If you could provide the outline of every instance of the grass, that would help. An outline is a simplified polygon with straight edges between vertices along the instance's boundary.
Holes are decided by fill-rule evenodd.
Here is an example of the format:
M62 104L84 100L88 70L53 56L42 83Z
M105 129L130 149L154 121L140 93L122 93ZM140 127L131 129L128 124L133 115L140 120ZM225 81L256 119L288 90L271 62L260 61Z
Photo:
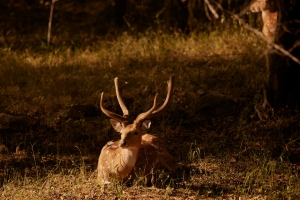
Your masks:
M264 43L242 28L219 32L192 34L188 36L179 33L169 34L158 33L150 30L144 33L132 34L124 32L117 37L100 38L89 45L82 47L71 45L45 47L33 45L27 48L16 50L4 47L0 49L0 112L29 117L36 122L29 130L12 133L3 131L0 135L0 143L4 146L0 152L0 198L7 199L146 199L235 199L294 199L300 197L299 167L298 163L299 114L295 111L287 110L273 111L272 109L260 110L264 120L259 119L255 110L262 104L262 87L265 78ZM151 133L157 134L166 144L168 149L177 161L187 168L186 174L181 171L177 172L180 178L172 177L165 187L159 188L136 185L129 187L115 183L103 190L96 181L95 172L97 161L101 148L107 141L120 138L112 130L106 116L99 114L99 94L105 92L104 102L109 109L120 113L114 93L113 77L119 77L122 84L125 80L129 83L123 93L124 98L130 113L133 117L150 107L155 93L160 93L159 98L160 103L165 99L166 83L170 74L175 75L175 96L165 114L154 119ZM220 93L232 100L236 106L233 110L218 115L215 108L201 110L202 90L204 94L213 93ZM74 117L69 110L78 105L90 105L97 108L97 115L93 117ZM16 147L21 147L22 153L15 152Z

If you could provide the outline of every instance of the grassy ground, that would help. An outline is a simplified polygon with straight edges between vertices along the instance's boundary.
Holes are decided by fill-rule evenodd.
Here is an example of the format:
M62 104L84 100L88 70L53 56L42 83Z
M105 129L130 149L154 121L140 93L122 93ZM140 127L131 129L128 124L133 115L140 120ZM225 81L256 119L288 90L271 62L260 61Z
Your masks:
M168 35L151 31L141 34L130 35L125 32L116 37L99 38L90 45L78 46L71 44L61 46L56 43L53 47L35 46L14 50L4 46L0 50L0 113L10 113L14 115L27 116L36 122L29 130L12 133L6 132L0 133L0 144L8 149L0 152L0 199L7 199L111 199L238 199L294 199L300 197L298 142L299 136L299 113L288 109L276 111L270 109L262 110L262 86L265 78L264 43L245 30L233 29L228 31L186 35L176 34ZM103 190L96 181L95 172L98 156L103 145L108 141L120 137L110 129L109 120L97 110L98 116L56 120L59 113L75 105L91 105L98 108L100 92L105 92L105 105L111 110L120 112L114 93L113 77L119 77L121 83L125 81L130 82L123 93L126 104L133 117L150 107L155 93L160 93L159 98L161 103L166 93L166 82L170 74L175 75L175 94L171 105L164 115L153 119L152 133L157 134L164 142L176 161L187 167L189 177L172 178L165 187L158 188L135 185L131 187L118 184L114 184ZM214 93L223 94L234 102L235 108L220 114L213 108L206 110L201 109L200 100L203 94ZM258 119L258 111L264 120Z

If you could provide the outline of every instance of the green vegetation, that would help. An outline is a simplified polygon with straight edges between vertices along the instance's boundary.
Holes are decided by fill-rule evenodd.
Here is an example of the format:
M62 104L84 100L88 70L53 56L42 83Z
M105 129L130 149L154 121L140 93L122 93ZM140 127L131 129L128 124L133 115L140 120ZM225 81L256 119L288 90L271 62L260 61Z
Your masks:
M99 38L88 45L81 46L76 44L49 46L42 45L13 50L6 47L0 48L0 112L20 116L26 116L34 122L28 129L12 132L0 130L0 172L0 199L7 199L164 199L219 199L236 199L240 197L247 199L294 199L300 197L299 165L299 126L300 116L297 112L288 109L275 111L270 108L262 109L262 87L265 77L265 59L263 55L266 44L245 30L233 29L228 31L186 35L157 33L150 30L142 33L132 35L125 32L116 37ZM165 114L154 119L151 133L158 135L164 142L176 161L187 168L188 177L180 171L162 188L147 187L142 185L134 185L130 187L116 183L102 190L97 182L95 172L98 156L103 145L108 141L120 137L111 129L108 118L99 112L99 94L105 91L105 104L108 109L121 113L115 97L113 79L118 76L122 84L125 80L129 83L123 91L123 95L128 108L133 117L150 107L155 93L160 93L159 99L160 103L164 100L167 80L170 74L175 75L175 88L174 99ZM205 94L222 94L232 101L231 105L218 105L208 108L203 107L201 99ZM97 108L95 116L89 117L72 113L72 108L80 105L89 105Z

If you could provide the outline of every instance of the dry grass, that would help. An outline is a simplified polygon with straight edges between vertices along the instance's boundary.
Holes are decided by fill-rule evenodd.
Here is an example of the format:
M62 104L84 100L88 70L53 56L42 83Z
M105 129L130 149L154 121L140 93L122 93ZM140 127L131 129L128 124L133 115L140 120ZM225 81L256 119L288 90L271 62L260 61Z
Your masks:
M7 48L0 49L0 111L29 117L37 122L33 127L23 132L0 134L0 143L8 147L8 152L1 152L0 189L0 198L7 199L187 199L272 199L280 198L285 199L299 198L300 184L298 180L297 149L299 134L299 114L288 110L275 112L271 110L263 111L265 121L259 120L254 109L262 102L261 89L264 79L264 59L262 55L265 45L251 34L243 30L234 29L230 31L195 34L187 36L175 33L170 35L149 31L142 34L131 35L125 32L116 38L100 39L85 48L75 48L71 45L39 49L35 47L14 51ZM168 149L178 162L188 169L184 172L179 170L163 188L148 187L137 185L129 187L115 183L102 191L95 177L97 158L103 145L108 141L120 137L111 131L107 118L101 115L96 117L73 119L57 119L58 114L73 105L91 105L98 108L99 95L103 90L106 94L105 103L110 109L118 112L113 85L113 78L117 76L123 81L130 82L124 91L124 98L133 116L150 107L155 92L160 92L159 100L163 101L166 83L170 74L175 75L175 95L173 101L166 114L155 119L151 132L157 134L166 144ZM199 100L203 89L207 93L216 92L224 94L235 102L237 106L236 110L221 115L210 112L200 112ZM14 154L16 146L21 146L24 154Z

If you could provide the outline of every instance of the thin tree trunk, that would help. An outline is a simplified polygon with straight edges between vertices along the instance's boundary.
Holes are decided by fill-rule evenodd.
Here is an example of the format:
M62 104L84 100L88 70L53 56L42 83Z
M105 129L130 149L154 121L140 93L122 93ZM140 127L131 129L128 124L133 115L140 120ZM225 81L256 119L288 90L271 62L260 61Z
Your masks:
M49 19L48 26L47 41L47 45L50 45L51 40L51 36L52 20L53 16L54 4L57 0L52 0L50 10Z

